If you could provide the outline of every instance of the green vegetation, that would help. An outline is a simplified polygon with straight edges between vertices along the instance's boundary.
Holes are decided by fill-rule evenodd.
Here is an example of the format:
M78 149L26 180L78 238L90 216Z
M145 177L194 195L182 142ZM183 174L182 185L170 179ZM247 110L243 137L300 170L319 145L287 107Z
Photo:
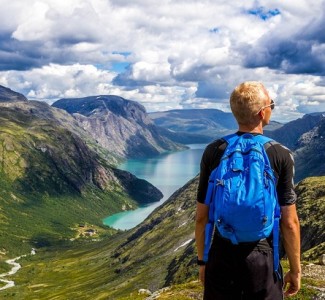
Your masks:
M52 108L45 103L31 102L10 104L1 107L0 115L0 251L5 253L1 259L12 258L19 255L29 253L32 247L47 247L61 244L77 235L79 224L87 223L97 228L96 232L99 236L112 234L116 231L103 226L102 219L125 208L137 208L138 202L129 191L129 186L141 184L146 187L148 183L112 168L116 162L115 157L99 146L78 126L72 116L58 109ZM142 193L148 202L155 197L156 190L152 188L151 195ZM106 159L112 157L111 161Z
M301 225L302 247L304 253L303 258L307 260L318 260L319 256L325 253L325 224L324 220L325 206L325 177L310 177L300 182L296 188L297 198L298 196L297 207Z
M98 148L95 142L88 137L86 141L80 129L76 128L69 116L44 104L25 104L20 107L1 108L0 117L0 273L7 272L11 267L4 263L6 259L29 253L32 248L36 248L36 255L28 255L19 260L22 268L8 279L15 281L16 286L0 292L0 299L99 299L144 299L144 295L138 295L138 289L158 290L164 287L171 287L161 292L159 299L200 299L203 287L197 282L193 282L197 277L198 270L195 261L194 229L197 177L173 194L169 200L156 210L143 222L134 229L124 232L113 230L102 225L102 218L121 210L123 206L134 209L137 204L134 188L145 182L132 182L133 177L112 169L113 161L106 162L105 151ZM324 250L324 212L325 182L324 177L306 179L297 186L298 208L302 226L304 259L315 261ZM302 291L295 299L311 299L317 292L314 287L324 287L324 279L309 274L304 277ZM305 271L312 270L306 262Z
M38 195L31 195L27 196L10 193L0 195L1 203L8 203L7 208L3 213L2 223L0 229L0 246L7 250L9 256L11 257L22 254L29 253L32 247L39 247L50 246L62 243L62 241L75 238L79 224L89 223L101 228L106 235L114 233L116 231L104 227L101 220L109 214L120 211L120 203L125 203L126 195L112 192L108 192L104 193L94 189L89 189L83 193L82 197L78 195L68 195L53 197Z
M83 240L67 241L64 243L46 249L44 248L37 251L36 255L23 258L19 261L24 267L15 275L11 277L16 283L17 286L7 291L3 291L1 296L6 299L14 298L11 294L19 295L23 295L23 299L66 299L67 296L70 299L106 299L107 291L106 286L114 272L110 267L109 257L109 250L112 246L106 242L87 240Z
M157 210L146 220L133 230L118 233L100 241L94 241L90 239L81 239L64 243L39 250L35 256L29 256L20 260L23 268L12 278L18 285L2 294L9 299L15 299L11 294L22 295L28 299L34 297L38 299L64 299L68 295L73 299L145 299L145 295L138 295L138 289L148 289L153 292L165 286L170 288L160 293L159 299L201 299L202 291L201 285L195 281L198 275L195 260L195 254L193 237L195 192L197 185L197 180L193 180L186 186L173 195L170 200ZM309 272L306 265L301 292L293 299L308 300L319 292L314 287L325 287L325 282L317 272ZM283 261L284 268L287 269L288 265L287 261ZM183 244L190 240L188 244Z
M118 299L140 288L158 289L167 282L180 281L188 277L190 271L194 279L197 269L194 263L193 240L189 245L181 247L183 243L193 238L193 223L194 214L193 209L188 209L193 201L197 182L193 182L188 190L184 189L180 192L183 197L178 197L173 201L169 201L164 209L155 211L152 217L132 231L118 233L108 238L104 238L100 241L89 239L80 239L72 241L65 240L60 243L38 249L35 256L27 256L19 261L22 265L22 269L16 274L10 277L17 283L15 287L2 292L2 296L6 299L15 299L11 294L22 295L27 299L64 299L68 295L73 299ZM191 197L191 202L184 204L182 200L187 199ZM175 231L175 220L180 228ZM182 267L183 262L190 265ZM190 226L186 226L190 217ZM174 233L166 236L166 232Z
M10 271L11 267L6 263L4 261L0 261L0 274L5 273L9 271ZM1 259L1 255L0 257Z

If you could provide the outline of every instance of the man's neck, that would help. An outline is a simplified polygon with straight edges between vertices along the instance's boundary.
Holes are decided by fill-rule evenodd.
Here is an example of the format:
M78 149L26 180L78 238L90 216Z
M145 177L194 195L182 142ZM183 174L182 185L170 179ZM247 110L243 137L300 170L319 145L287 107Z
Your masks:
M241 132L254 133L258 133L263 134L263 127L261 123L257 126L255 126L243 125L239 124L239 129L237 130Z

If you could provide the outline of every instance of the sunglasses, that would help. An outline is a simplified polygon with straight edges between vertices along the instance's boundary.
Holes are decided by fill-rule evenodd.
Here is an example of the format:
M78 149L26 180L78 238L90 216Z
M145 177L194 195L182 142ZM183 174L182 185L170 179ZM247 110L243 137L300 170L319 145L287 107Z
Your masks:
M273 100L274 99L271 99L271 103L268 105L261 107L257 114L260 112L262 111L260 110L266 109L264 108L270 107L272 111L275 107L275 104Z

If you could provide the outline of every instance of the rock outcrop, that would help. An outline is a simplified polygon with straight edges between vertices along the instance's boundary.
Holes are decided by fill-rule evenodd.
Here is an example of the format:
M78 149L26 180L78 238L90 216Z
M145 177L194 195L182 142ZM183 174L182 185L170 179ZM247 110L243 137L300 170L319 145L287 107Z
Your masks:
M26 97L23 95L10 89L0 85L0 102L19 102L23 101L24 102L28 101Z
M313 128L309 131L301 135L297 143L297 147L294 153L295 161L296 174L295 178L296 182L297 182L307 177L314 176L321 176L325 175L325 117L322 117Z

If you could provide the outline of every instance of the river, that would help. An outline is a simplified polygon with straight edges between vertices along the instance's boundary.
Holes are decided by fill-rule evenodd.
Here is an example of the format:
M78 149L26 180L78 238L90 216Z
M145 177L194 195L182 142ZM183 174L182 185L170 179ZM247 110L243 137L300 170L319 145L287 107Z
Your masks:
M21 265L18 263L16 261L23 257L25 257L28 255L23 255L12 259L6 260L6 263L12 266L12 268L9 272L1 274L0 275L0 282L2 282L6 284L0 288L0 291L3 290L10 288L15 286L15 282L11 280L3 279L2 278L13 275L21 268ZM35 249L33 248L31 251L30 255L35 255L36 253Z
M128 171L135 175L139 178L144 179L156 186L165 196L158 202L139 208L135 210L122 212L108 217L103 220L104 224L119 229L126 230L134 227L144 220L154 209L166 201L177 189L181 187L187 182L198 174L201 157L206 144L191 144L187 150L163 154L158 156L144 159L132 159L128 160L118 167L121 169Z

